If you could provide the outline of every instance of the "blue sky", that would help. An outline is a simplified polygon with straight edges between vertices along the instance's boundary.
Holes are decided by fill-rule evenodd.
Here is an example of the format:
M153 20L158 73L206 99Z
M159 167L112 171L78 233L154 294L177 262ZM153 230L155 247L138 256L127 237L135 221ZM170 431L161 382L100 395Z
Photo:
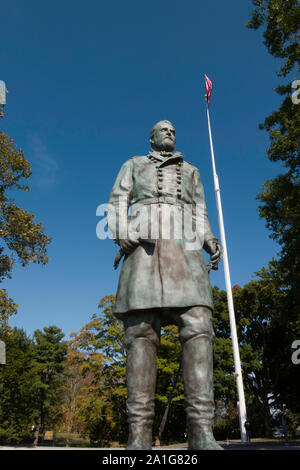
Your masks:
M79 1L54 0L50 2L14 0L1 6L0 78L6 82L8 93L4 119L0 123L1 129L16 141L32 164L31 192L14 195L17 202L36 216L53 240L49 248L50 261L47 266L33 265L23 268L16 263L12 278L1 285L19 305L18 314L9 322L13 326L23 327L28 334L43 326L58 325L66 335L79 330L97 310L98 301L104 296L116 292L119 271L114 271L112 265L117 248L111 240L100 241L96 236L96 226L100 219L96 215L97 205L107 202L111 188L121 165L130 156L148 154L150 129L157 120L168 119L176 126L178 151L199 168L205 189L209 215L214 232L219 235L204 98L204 72L212 79L214 87L210 111L217 170L219 176L232 284L245 285L280 249L270 238L264 220L259 219L255 197L265 181L279 173L281 167L267 160L268 135L258 129L258 124L277 107L280 99L273 90L279 82L275 74L280 64L267 52L262 40L262 32L247 29L244 24L249 20L252 7L251 0L233 0L209 2L168 0L147 2L140 0L106 2L93 0ZM211 272L211 282L224 289L223 263L218 272Z

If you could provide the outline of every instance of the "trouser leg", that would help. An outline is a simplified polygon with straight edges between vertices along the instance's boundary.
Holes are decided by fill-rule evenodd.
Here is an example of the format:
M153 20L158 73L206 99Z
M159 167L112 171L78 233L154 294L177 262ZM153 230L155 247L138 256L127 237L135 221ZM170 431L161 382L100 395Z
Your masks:
M152 427L154 415L155 385L156 387L156 355L159 344L159 338L160 326L159 321L152 313L138 313L127 318L124 323L125 329L124 344L127 350L126 372L127 392L127 400L126 404L129 428L129 434L127 450L151 450L152 446Z
M213 435L212 430L214 415L213 376L213 346L214 334L211 319L211 312L208 308L202 307L194 307L181 315L180 336L183 352L182 364L185 394L185 406L188 428L188 441L189 449L216 450L223 450L216 442Z

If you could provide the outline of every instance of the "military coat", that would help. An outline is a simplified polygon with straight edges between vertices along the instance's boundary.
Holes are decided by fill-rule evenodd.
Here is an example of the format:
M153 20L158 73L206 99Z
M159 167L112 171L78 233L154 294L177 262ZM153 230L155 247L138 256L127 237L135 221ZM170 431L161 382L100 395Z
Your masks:
M117 243L122 238L138 239L139 243L132 253L125 256L121 269L114 310L116 317L122 319L126 313L135 310L154 308L173 308L200 305L213 309L212 293L206 264L202 250L210 239L215 238L212 232L207 213L204 191L199 172L195 166L185 161L179 152L160 152L152 151L149 155L133 157L126 161L121 168L110 195L107 213L108 225Z

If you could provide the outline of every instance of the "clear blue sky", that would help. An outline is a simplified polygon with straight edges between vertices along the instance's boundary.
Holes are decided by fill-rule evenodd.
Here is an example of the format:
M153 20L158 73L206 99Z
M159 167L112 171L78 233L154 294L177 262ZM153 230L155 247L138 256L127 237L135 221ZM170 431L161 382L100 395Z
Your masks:
M219 235L204 99L204 72L212 79L214 88L211 105L211 118L217 169L220 182L232 284L243 285L280 250L270 238L264 222L258 217L256 196L264 182L281 171L280 167L267 160L268 135L258 129L258 124L277 107L280 99L273 90L279 81L275 74L279 64L267 52L262 40L262 32L247 29L244 24L249 20L252 4L250 0L203 2L196 0L136 1L57 1L17 0L1 5L0 79L4 80L9 91L4 119L0 123L2 130L15 139L32 165L31 192L16 194L16 201L46 226L46 233L54 239L49 247L50 262L46 266L34 265L24 268L16 263L12 278L1 285L19 305L18 314L9 322L13 326L23 327L28 334L43 326L58 325L66 335L79 330L97 310L97 303L104 295L116 293L119 271L114 271L112 264L117 248L111 240L100 241L96 236L96 209L99 204L107 202L112 185L122 163L131 156L147 154L149 133L153 123L166 118L174 123L177 134L177 150L182 152L187 160L198 166L203 180L211 223L215 233ZM223 263L218 271L211 274L211 282L224 289Z

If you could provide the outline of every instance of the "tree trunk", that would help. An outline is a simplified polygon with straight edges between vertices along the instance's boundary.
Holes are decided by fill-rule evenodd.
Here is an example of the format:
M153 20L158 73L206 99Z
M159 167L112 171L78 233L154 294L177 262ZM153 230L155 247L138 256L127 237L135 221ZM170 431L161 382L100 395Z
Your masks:
M273 436L273 434L271 422L271 415L269 406L268 399L266 396L263 400L262 409L263 407L263 421L265 433L265 437L272 438Z
M41 427L41 416L39 416L37 420L37 421L34 433L34 440L33 445L36 447L38 443L39 436Z
M156 445L160 445L162 437L167 420L167 418L169 410L173 396L174 391L178 381L179 375L181 371L181 361L174 380L173 386L169 395L168 401L159 429L158 444Z
M69 414L67 424L67 431L66 446L69 447L70 445L70 436L73 424L73 418L74 408L73 403L72 403L69 410Z

